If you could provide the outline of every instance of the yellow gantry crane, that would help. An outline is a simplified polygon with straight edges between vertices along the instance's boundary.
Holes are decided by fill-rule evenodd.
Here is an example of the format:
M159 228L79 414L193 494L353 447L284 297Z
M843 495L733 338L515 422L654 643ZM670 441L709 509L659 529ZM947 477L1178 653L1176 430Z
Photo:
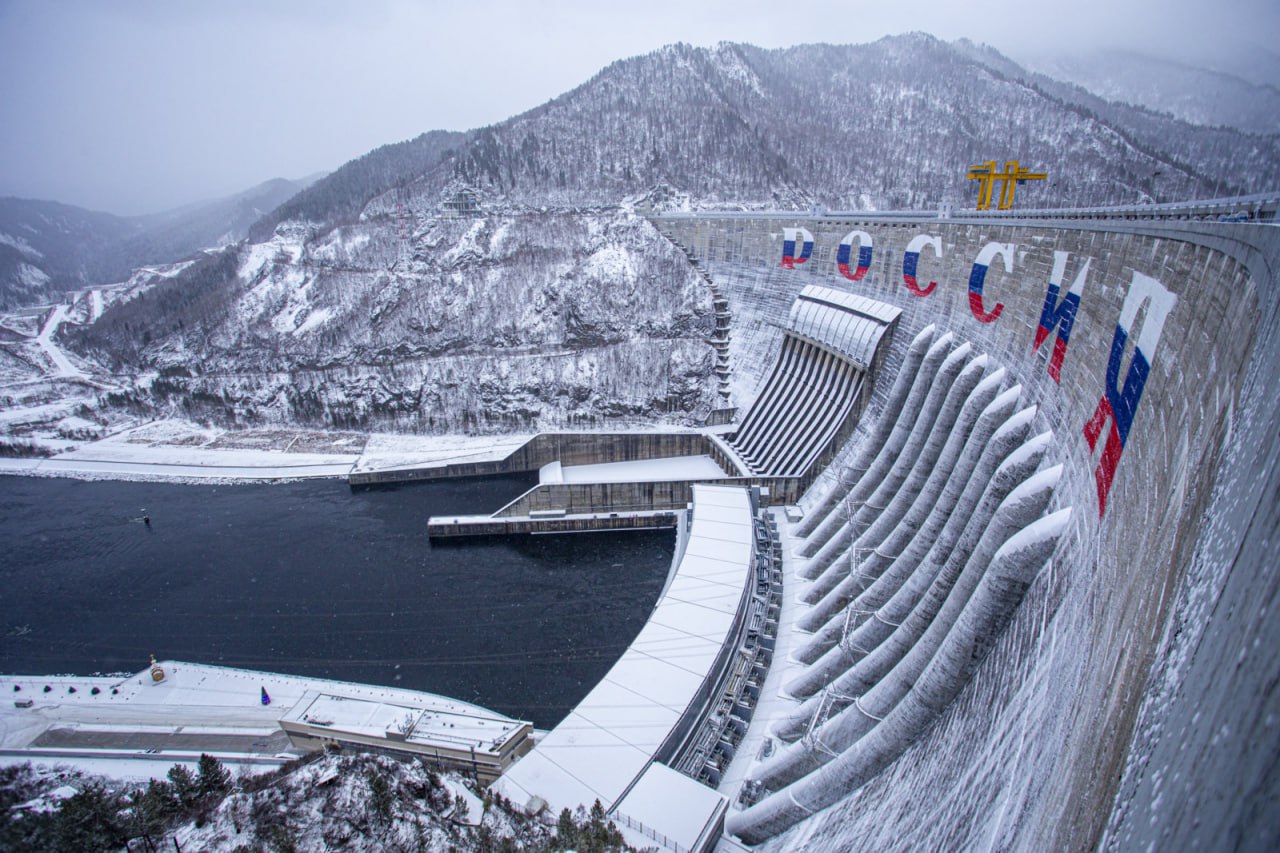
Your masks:
M1012 208L1015 186L1028 180L1043 180L1047 178L1047 172L1032 172L1020 166L1018 159L1006 161L1004 172L997 172L997 161L991 160L969 168L966 178L979 181L979 196L976 210L990 210L994 185L997 180L1001 182L1001 194L997 210L1007 210Z

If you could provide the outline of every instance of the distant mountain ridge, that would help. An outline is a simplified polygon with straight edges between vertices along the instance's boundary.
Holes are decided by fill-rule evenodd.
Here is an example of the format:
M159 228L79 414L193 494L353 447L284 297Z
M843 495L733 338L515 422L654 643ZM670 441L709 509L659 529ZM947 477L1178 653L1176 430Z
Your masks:
M58 298L66 291L124 280L138 265L176 261L200 249L218 247L244 239L253 223L313 182L317 176L300 180L274 179L229 197L191 204L174 210L143 216L123 217L55 202L0 197L0 310Z
M1017 158L1050 173L1050 180L1019 193L1021 206L1066 206L1161 201L1264 191L1280 185L1280 134L1211 127L1107 99L1116 93L1104 86L1097 92L1030 70L986 46L912 33L862 45L818 44L771 50L727 42L708 49L679 44L613 63L570 92L504 122L466 132L433 131L376 149L312 183L274 180L232 197L149 217L120 218L47 202L0 200L0 308L29 304L77 287L123 279L139 264L176 261L194 250L249 238L262 243L283 223L303 223L325 230L361 219L433 215L459 188L473 189L491 210L612 206L632 199L669 206L861 209L928 208L946 202L962 209L972 204L977 190L962 174L970 163ZM1260 98L1255 127L1280 126L1280 90L1235 78L1237 96L1218 99L1238 112L1250 93ZM1169 97L1193 97L1175 85Z
M349 162L339 169L304 188L252 224L247 233L255 242L269 238L275 226L282 221L293 220L336 223L354 220L371 197L404 185L434 165L469 137L465 132L432 131L407 141L385 145Z
M107 375L158 375L111 403L139 412L166 412L180 405L189 416L229 425L272 423L435 432L529 430L655 422L699 423L716 404L710 336L716 322L710 292L684 255L639 214L643 208L866 209L972 207L978 188L963 176L971 163L1016 158L1051 177L1018 190L1019 208L1152 202L1280 188L1280 135L1196 126L1147 109L1119 104L1025 68L990 48L912 33L858 46L821 44L773 50L731 43L705 49L679 44L613 63L575 89L507 121L463 133L436 131L371 151L281 202L249 228L250 239L166 275L140 276L95 322L63 332L66 346ZM478 197L482 216L452 216L446 206Z
M1280 132L1280 88L1277 84L1245 79L1236 71L1203 68L1189 63L1156 58L1126 51L1100 51L1084 56L1045 58L1031 62L1035 69L1058 79L1078 84L1101 98L1145 107L1197 125L1230 127L1251 133L1274 134Z
M1026 190L1024 206L1064 206L1157 201L1259 191L1280 185L1280 136L1194 125L1147 109L1110 102L1077 86L1032 72L991 49L916 33L859 45L811 45L773 50L728 43L705 49L679 44L613 63L582 85L522 115L465 134L433 135L377 150L339 169L308 192L317 199L340 194L342 205L311 205L304 211L278 210L253 228L254 240L265 239L275 225L293 218L332 225L352 220L362 187L369 215L387 214L397 204L430 214L456 186L475 187L491 205L525 207L608 206L662 187L696 205L852 209L970 205L977 190L963 179L964 166L981 160L1016 158L1050 172L1051 180ZM415 174L410 157L420 151Z

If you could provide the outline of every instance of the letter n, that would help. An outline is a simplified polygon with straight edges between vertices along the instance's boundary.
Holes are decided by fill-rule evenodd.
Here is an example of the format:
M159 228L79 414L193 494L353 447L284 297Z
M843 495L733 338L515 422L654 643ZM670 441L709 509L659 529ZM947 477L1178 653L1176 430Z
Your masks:
M1038 351L1051 332L1056 328L1057 334L1047 370L1052 379L1060 384L1061 369L1092 258L1087 258L1077 274L1068 292L1058 301L1064 279L1069 252L1054 251L1054 264L1034 340L1033 352Z
M1150 373L1150 368L1166 319L1176 303L1176 297L1154 278L1135 271L1114 335L1107 368L1105 390L1092 417L1084 426L1084 435L1091 451L1095 451L1099 438L1109 425L1101 459L1095 471L1100 518L1105 512L1108 495ZM1132 328L1138 312L1144 304L1147 308L1123 385L1120 381L1120 372L1127 341L1132 335Z

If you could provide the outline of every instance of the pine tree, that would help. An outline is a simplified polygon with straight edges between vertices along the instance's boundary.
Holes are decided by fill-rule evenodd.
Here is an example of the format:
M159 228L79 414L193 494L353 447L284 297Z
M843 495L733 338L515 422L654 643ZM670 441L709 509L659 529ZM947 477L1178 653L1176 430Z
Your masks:
M200 798L200 791L199 784L195 775L186 765L176 764L168 772L167 776L174 789L174 793L180 806L183 811L192 811L197 805Z
M374 823L384 825L389 824L392 818L393 799L391 789L384 775L375 768L370 768L367 773L370 791L370 809Z
M123 804L117 795L109 793L102 785L94 783L89 785L82 791L64 802L59 811L54 826L55 850L93 851L117 850L125 845L127 835L120 814Z
M139 792L135 795L133 813L136 835L162 835L182 810L175 791L175 786L168 782L152 779L145 790Z
M198 770L197 789L199 798L207 803L210 801L220 799L232 791L231 772L215 757L202 752L198 764Z

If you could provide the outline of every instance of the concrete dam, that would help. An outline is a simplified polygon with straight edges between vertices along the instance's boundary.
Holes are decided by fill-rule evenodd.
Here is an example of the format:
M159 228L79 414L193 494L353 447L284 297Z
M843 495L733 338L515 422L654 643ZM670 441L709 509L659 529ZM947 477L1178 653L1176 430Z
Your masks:
M1188 217L1184 211L1048 212L1022 217L708 214L654 216L653 221L717 285L717 312L731 317L717 347L735 403L749 403L768 386L770 369L785 355L781 330L798 293L817 284L898 308L898 327L855 433L799 501L804 517L790 529L801 564L795 643L781 693L809 712L791 720L754 718L752 729L771 728L778 750L745 773L762 791L739 799L726 817L726 834L767 849L1064 849L1162 847L1273 849L1280 840L1275 763L1280 741L1276 622L1267 613L1277 598L1276 545L1280 508L1277 296L1280 230L1269 224ZM971 547L991 553L1038 517L1039 530L1024 535L1043 550L1005 627L963 649L952 665L969 673L941 706L935 695L916 699L930 713L888 753L868 745L927 682L928 653L884 708L865 707L882 687L838 681L869 650L844 644L869 619L850 602L864 599L874 573L841 597L832 594L868 563L895 561L917 530L888 534L918 501L918 485L874 542L865 537L896 493L872 494L872 487L904 476L930 445L928 423L912 445L904 437L886 460L883 446L904 414L908 388L930 358L933 372L921 391L968 376L960 402L987 383L985 403L1015 387L1025 438L1039 437L1032 477L1045 487L1038 510L1018 525L990 526ZM840 717L861 719L851 740L825 737ZM878 459L882 467L873 484L857 482ZM899 629L891 620L877 639Z
M525 469L555 473L494 515L431 519L432 536L682 525L676 560L660 600L631 648L574 711L494 784L499 792L533 812L599 802L635 843L671 850L1002 849L1274 849L1280 842L1275 766L1280 750L1276 603L1280 499L1280 345L1276 304L1280 247L1273 196L1200 205L989 215L712 213L650 215L650 222L687 255L709 287L720 408L701 432L543 434L493 463L379 473L378 479L419 479Z

